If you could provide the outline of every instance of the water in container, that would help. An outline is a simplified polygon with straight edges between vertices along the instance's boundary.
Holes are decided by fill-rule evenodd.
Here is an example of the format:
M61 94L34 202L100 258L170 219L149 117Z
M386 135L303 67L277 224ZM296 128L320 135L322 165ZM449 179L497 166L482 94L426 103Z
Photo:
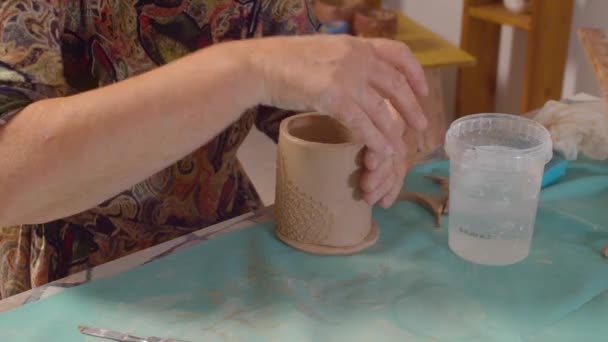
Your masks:
M446 139L446 149L450 158L449 248L459 256L474 263L488 265L509 265L525 259L530 251L544 166L553 154L549 132L539 124L531 120L506 114L479 114L465 117L454 122L448 131Z

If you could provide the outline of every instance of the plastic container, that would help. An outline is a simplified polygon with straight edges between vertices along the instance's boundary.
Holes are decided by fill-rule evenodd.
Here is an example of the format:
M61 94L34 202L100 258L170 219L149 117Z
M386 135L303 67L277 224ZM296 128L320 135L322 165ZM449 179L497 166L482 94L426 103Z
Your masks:
M550 134L541 124L526 118L505 114L478 114L467 116L455 121L446 134L446 151L450 159L449 238L450 249L459 256L474 263L486 265L510 265L525 259L529 253L536 216L539 194L545 165L552 157L552 144Z

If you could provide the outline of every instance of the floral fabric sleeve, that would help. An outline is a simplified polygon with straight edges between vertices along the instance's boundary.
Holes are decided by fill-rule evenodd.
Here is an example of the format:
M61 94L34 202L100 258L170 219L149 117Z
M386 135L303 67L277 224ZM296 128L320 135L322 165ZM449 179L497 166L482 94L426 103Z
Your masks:
M60 1L12 0L10 1L0 1L0 125L4 124L13 116L30 103L40 99L59 96L66 94L68 89L63 74L63 67L61 55L62 10Z
M263 36L292 35L304 35L317 33L319 29L319 23L313 14L311 0L269 0L263 1L261 18L262 24ZM259 106L256 118L256 127L276 142L278 141L278 134L280 122L285 118L295 113L293 112L265 106Z

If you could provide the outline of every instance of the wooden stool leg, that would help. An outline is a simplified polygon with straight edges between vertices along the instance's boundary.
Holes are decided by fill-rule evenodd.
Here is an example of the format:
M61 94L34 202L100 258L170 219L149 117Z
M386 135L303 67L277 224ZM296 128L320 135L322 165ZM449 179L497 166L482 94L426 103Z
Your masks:
M477 60L477 64L472 67L462 68L459 72L457 85L456 112L458 117L469 114L488 112L493 112L495 107L496 79L500 38L500 25L474 18L466 14L470 7L495 3L495 0L465 0L463 11L461 38L461 48L474 56Z
M521 103L521 112L525 113L541 107L549 100L560 100L562 93L563 75L566 65L573 5L573 0L537 0L532 2L532 7L533 18L528 40L526 69L523 90L523 97Z

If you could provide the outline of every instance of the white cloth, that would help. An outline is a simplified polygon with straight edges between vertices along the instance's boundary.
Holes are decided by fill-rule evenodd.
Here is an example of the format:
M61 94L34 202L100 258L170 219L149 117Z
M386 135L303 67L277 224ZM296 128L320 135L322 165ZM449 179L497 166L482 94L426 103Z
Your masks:
M604 101L598 100L598 101L566 103L554 101L549 101L545 105L534 117L535 120L545 126L551 133L554 149L564 154L568 160L576 160L580 152L590 158L598 160L603 160L608 159L608 108Z

